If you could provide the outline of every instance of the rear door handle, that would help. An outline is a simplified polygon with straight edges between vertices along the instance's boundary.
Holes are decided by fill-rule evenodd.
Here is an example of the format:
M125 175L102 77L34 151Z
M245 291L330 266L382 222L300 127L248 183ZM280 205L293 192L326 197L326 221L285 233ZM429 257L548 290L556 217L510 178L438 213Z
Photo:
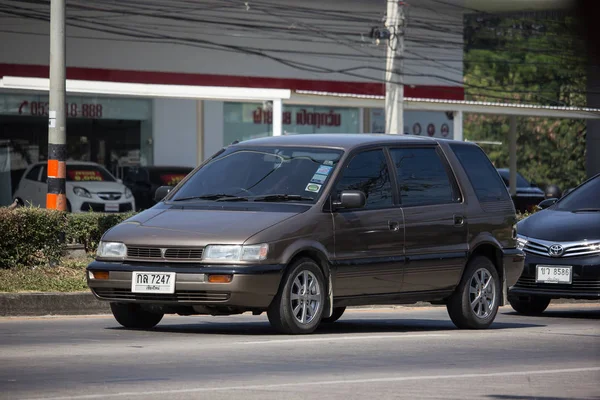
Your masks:
M463 226L464 224L464 217L461 215L454 215L454 225L457 226Z
M400 223L396 221L388 221L388 225L390 230L396 232L394 231L398 231L400 228Z

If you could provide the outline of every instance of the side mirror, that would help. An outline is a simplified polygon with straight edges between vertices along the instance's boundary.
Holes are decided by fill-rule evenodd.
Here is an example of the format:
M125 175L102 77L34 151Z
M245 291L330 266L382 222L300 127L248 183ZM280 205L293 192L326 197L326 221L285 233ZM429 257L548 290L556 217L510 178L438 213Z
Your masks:
M121 184L123 184L123 180L119 178L117 178L116 181Z
M163 200L167 195L173 188L172 186L160 186L155 192L154 199L157 203Z
M546 199L540 202L536 207L538 210L542 210L548 208L556 203L559 200L556 198L548 198L550 199Z
M341 192L339 201L334 201L333 205L335 209L356 209L365 207L366 203L366 197L364 192L360 191L350 190Z

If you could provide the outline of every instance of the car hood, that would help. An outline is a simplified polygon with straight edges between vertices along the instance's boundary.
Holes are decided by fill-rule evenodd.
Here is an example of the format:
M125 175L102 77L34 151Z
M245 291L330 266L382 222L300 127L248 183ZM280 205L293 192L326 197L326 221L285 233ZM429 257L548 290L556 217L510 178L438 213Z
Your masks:
M116 226L106 233L102 240L122 242L128 245L149 246L187 246L196 247L211 244L242 244L250 237L263 230L297 215L298 211L280 212L241 210L180 209L168 209L152 208Z
M66 183L67 188L71 189L73 187L81 187L87 190L92 193L109 192L115 192L124 193L125 189L124 185L118 182L96 181L80 181L76 182L70 181Z
M580 212L576 213L565 211L557 211L553 209L547 209L536 213L521 221L517 226L517 233L528 237L551 241L564 242L586 240L595 240L600 239L600 212Z

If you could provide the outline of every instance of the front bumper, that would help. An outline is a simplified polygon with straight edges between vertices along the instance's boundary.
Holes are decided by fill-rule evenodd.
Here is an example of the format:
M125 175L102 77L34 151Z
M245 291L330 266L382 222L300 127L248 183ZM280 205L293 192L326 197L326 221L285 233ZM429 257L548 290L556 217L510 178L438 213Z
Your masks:
M98 299L113 302L124 302L145 303L159 305L179 305L192 306L196 305L219 306L224 306L248 309L266 309L278 291L285 265L212 265L171 263L117 263L94 261L87 267L87 271L109 271L109 279L91 279L88 272L87 277L87 282L92 292ZM175 293L171 294L151 293L132 293L131 288L132 271L159 272L176 272ZM230 283L208 283L207 274L230 274L234 276Z
M509 289L509 296L538 296L556 299L560 298L581 299L600 300L600 256L596 255L580 257L566 257L558 258L548 257L527 253L525 260L525 266L520 277L514 286ZM536 275L537 265L572 266L572 284L540 283L536 282Z

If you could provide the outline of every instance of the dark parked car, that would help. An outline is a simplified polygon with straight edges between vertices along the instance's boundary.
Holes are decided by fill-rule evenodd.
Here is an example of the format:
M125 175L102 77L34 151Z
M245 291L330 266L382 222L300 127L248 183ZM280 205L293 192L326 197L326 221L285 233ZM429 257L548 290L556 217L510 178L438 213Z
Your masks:
M523 274L509 292L509 300L515 310L524 314L538 314L544 311L552 299L561 298L586 299L600 299L600 175L596 175L559 200L550 198L540 204L544 209L519 222L517 226L519 247L525 251L526 257Z
M155 166L142 166L130 168L127 172L123 180L125 185L130 188L134 196L138 210L147 209L155 205L154 196L157 189L162 186L174 186L178 183L194 169L187 167Z
M314 135L260 138L232 145L222 150L187 177L174 190L164 186L157 191L160 203L104 233L95 261L88 266L88 284L95 296L110 303L115 320L127 328L150 328L158 323L165 313L224 315L251 312L257 315L266 311L272 326L284 333L310 333L322 322L332 322L341 317L347 305L398 304L428 301L445 304L452 321L460 328L482 329L492 324L507 287L514 284L522 272L524 254L516 248L515 211L505 186L483 151L474 144L394 135Z
M544 191L535 185L526 180L521 174L517 173L516 190L516 194L513 198L513 201L517 210L523 213L527 212L531 212L535 210L537 205L546 198ZM497 170L502 178L506 186L509 187L509 175L510 177L509 169L502 168Z

